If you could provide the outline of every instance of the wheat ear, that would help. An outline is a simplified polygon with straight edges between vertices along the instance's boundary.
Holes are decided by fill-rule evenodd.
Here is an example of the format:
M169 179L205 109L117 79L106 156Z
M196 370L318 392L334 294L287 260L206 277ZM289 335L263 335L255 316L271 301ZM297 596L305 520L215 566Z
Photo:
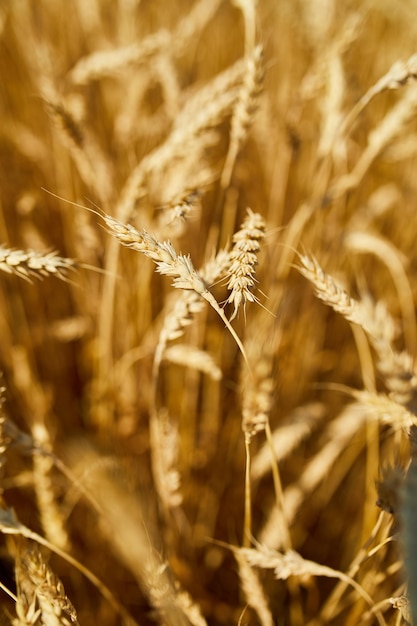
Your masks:
M77 626L78 622L76 611L66 594L62 583L45 561L38 546L20 539L18 546L15 571L16 571L17 592L16 612L19 620L18 624L26 624L39 623L30 620L31 616L39 615L42 623L51 626L61 626L71 623Z
M9 274L14 274L28 280L32 277L37 277L39 278L54 275L64 279L68 271L76 268L76 263L72 259L61 257L55 252L42 253L31 250L19 250L0 245L0 270Z
M223 310L214 297L209 291L205 282L195 269L189 256L185 256L176 252L173 246L169 241L163 242L158 241L155 237L144 230L140 231L131 225L126 225L110 216L103 214L103 218L111 233L124 245L142 253L153 260L157 267L157 273L173 277L173 286L181 289L194 291L209 303L223 321L236 342L249 369L250 368L245 349L240 339L227 318Z
M247 216L241 226L241 229L234 234L233 239L234 245L230 255L229 280L227 287L231 292L226 302L234 304L234 310L230 320L232 321L236 316L240 306L243 302L244 310L247 302L260 302L251 290L255 284L254 272L258 261L257 255L260 250L260 241L265 237L265 222L262 216L259 214L247 209Z

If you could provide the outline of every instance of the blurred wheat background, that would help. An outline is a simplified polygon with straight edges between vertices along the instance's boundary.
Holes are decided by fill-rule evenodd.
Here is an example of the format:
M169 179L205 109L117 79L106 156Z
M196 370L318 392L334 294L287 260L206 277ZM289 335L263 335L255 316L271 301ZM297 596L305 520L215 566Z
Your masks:
M2 374L0 433L0 624L202 625L259 624L263 626L396 625L411 623L404 560L413 562L407 533L414 525L412 480L405 498L403 484L416 453L417 378L414 363L416 354L417 188L417 19L413 0L25 0L2 0L0 7L0 367Z

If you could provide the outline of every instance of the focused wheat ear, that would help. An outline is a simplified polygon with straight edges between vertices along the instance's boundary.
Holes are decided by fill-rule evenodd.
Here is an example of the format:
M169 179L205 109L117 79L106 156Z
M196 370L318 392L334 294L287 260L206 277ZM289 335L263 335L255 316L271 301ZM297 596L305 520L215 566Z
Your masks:
M261 248L260 242L262 241L265 235L265 224L264 220L260 214L252 212L251 209L247 209L247 216L241 226L241 229L233 235L233 241L234 245L230 255L229 280L227 287L231 292L226 302L234 305L234 310L230 320L231 321L235 318L242 303L245 311L246 302L259 302L258 298L253 294L252 289L255 285L255 267L258 262L258 254Z
M170 242L161 242L144 230L140 231L130 224L126 225L112 217L105 214L102 216L109 229L110 233L124 245L142 253L153 260L156 264L158 273L173 277L173 286L180 289L193 291L207 301L221 318L236 342L249 368L249 364L243 344L231 325L224 312L208 289L206 282L196 271L189 256L178 254ZM243 291L253 297L247 289L248 279L243 280ZM258 236L259 231L255 228L253 236Z

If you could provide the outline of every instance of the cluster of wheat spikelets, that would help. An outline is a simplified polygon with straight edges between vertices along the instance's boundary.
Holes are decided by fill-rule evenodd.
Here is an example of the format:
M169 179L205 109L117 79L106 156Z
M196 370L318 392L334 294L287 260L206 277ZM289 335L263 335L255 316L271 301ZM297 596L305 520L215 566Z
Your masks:
M415 9L411 0L401 2L309 0L88 0L7 0L0 7L1 130L0 143L0 328L1 332L0 497L0 623L54 626L60 624L249 624L302 626L411 623L415 610L416 561L414 531L417 398L415 288L416 246L415 181L417 88Z

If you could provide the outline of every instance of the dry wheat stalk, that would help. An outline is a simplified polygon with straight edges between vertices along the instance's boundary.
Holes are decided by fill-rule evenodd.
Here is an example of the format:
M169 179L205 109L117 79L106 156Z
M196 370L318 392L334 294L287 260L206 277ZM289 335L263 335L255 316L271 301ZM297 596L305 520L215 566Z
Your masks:
M76 263L72 259L60 257L56 252L41 253L31 250L20 250L9 248L0 244L0 270L10 274L14 274L22 277L26 279L33 277L44 277L49 275L53 275L64 278L68 272L76 267Z
M368 90L355 105L346 117L341 128L341 132L346 133L350 130L360 114L376 96L387 90L395 90L415 81L417 77L417 54L413 54L405 61L396 61L391 67L385 75L384 75L372 86Z
M245 28L245 53L248 54L254 50L256 38L256 18L257 0L233 0L233 2L241 11L243 16Z
M229 279L227 287L231 292L226 302L234 304L234 310L230 320L235 318L242 303L245 311L246 302L259 302L258 298L250 291L255 284L254 271L259 259L257 256L260 250L260 243L265 235L265 223L263 218L260 214L252 212L251 209L247 209L247 216L241 226L241 229L233 235L233 241L234 245L230 254Z
M414 117L417 106L417 85L412 85L401 99L382 120L378 126L368 135L368 142L366 147L361 154L352 171L347 175L340 178L334 185L331 191L332 197L338 197L345 194L359 185L374 161L404 130Z
M272 443L274 454L277 460L281 461L290 456L290 455L300 443L309 437L314 430L320 425L326 414L326 410L323 404L319 403L311 403L296 408L277 428L272 434ZM265 442L262 447L258 450L252 461L252 479L257 480L267 473L271 471L271 452L269 444Z
M254 364L250 375L244 370L241 382L242 412L242 429L246 438L250 441L255 434L265 430L273 404L273 399L274 381L272 375L272 359L266 355L258 354L256 358L250 358ZM250 356L252 352L248 346L247 348Z

